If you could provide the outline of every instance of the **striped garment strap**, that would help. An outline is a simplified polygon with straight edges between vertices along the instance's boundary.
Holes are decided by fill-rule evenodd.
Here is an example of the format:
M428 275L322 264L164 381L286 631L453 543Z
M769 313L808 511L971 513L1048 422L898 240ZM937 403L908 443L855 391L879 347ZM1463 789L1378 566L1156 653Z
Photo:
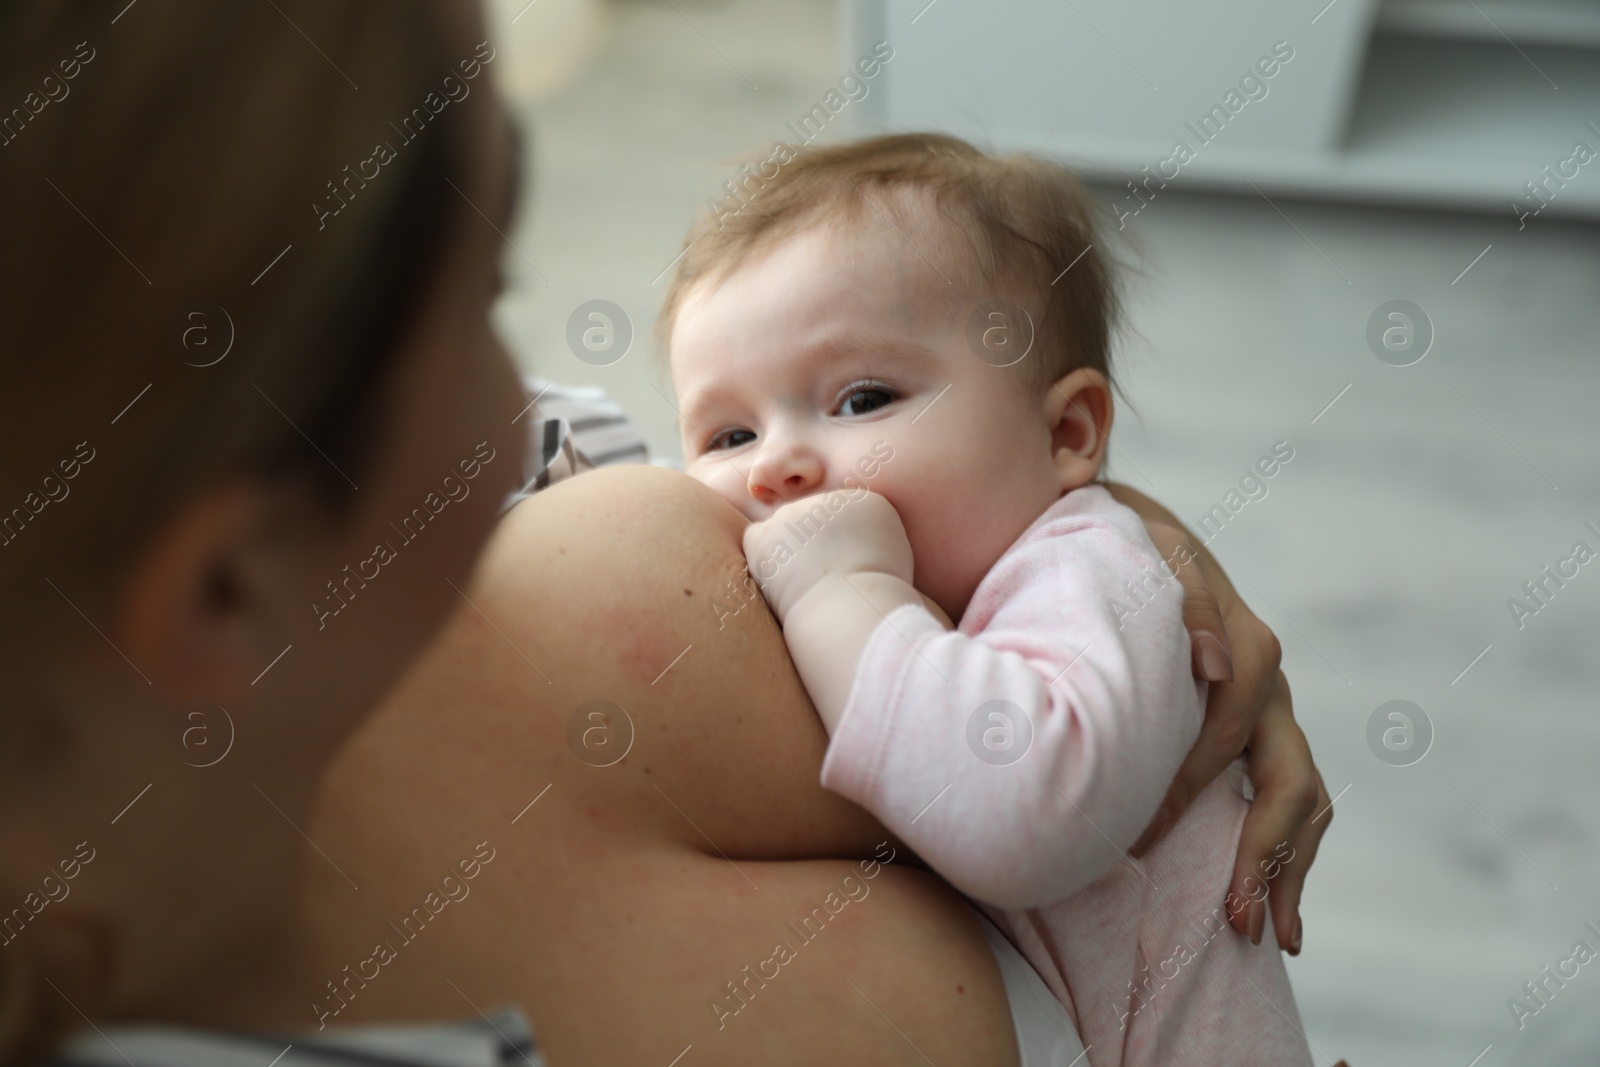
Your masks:
M620 408L598 388L561 386L530 375L523 375L523 386L530 400L519 419L527 422L527 448L521 488L511 493L503 505L506 509L563 479L598 466L649 462L648 449L641 435Z
M128 1026L89 1030L72 1040L47 1067L176 1067L509 1067L544 1067L525 1017L517 1009L503 1008L480 1018L445 1024L358 1025L282 1036L182 1029L154 1026Z

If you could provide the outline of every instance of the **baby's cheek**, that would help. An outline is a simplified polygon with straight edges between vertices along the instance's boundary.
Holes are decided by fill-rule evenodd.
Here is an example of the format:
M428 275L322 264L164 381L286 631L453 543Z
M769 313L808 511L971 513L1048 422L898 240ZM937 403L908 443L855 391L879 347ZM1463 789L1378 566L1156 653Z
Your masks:
M888 480L880 478L868 483L868 487L888 499L898 513L913 551L913 560L919 588L923 578L948 570L952 530L950 524L952 518L941 500L929 498L928 494L916 492L913 486L902 487L891 484L880 484Z
M754 522L760 518L756 504L749 491L747 481L731 464L713 460L711 466L703 461L690 466L686 472L696 480L709 487L748 519Z
M703 457L686 465L685 472L694 479L712 488L722 495L727 496L725 485L729 480L726 465Z
M915 499L900 509L914 556L914 586L935 600L954 618L959 618L974 590L1010 542L996 544L990 528L997 517L993 508L980 499L962 499L940 495L934 499Z

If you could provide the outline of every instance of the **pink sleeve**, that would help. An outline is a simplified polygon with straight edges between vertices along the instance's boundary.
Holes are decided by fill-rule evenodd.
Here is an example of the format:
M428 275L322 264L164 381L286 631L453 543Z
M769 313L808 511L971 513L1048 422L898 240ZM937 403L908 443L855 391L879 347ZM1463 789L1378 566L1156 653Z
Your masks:
M980 618L979 632L946 631L924 608L907 606L890 613L874 632L857 667L854 689L823 762L822 784L867 808L955 887L975 898L1003 908L1037 907L1065 899L1109 870L1147 825L1199 731L1203 693L1191 676L1189 644L1181 619L1182 590L1175 579L1161 577L1160 559L1132 512L1105 498L1121 514L1067 515L1035 530L996 564L969 608L963 625Z

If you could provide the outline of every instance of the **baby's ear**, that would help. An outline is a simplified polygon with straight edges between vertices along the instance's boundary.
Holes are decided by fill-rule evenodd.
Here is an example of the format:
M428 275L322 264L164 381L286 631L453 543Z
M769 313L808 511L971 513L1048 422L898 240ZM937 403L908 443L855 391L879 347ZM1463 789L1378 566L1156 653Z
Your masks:
M1108 444L1113 416L1113 400L1108 380L1102 372L1091 368L1078 368L1052 383L1045 398L1046 416L1051 427L1053 460L1059 475L1063 492L1080 487L1095 479L1101 469Z

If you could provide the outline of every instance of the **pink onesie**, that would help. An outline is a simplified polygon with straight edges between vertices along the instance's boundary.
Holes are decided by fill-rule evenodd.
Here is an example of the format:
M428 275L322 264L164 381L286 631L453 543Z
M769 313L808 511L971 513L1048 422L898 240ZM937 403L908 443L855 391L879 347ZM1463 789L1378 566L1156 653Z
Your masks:
M1150 820L1200 729L1206 684L1193 679L1179 583L1168 577L1140 519L1094 483L1066 494L1034 523L985 576L955 631L948 631L921 606L899 607L874 631L859 662L850 699L828 747L821 783L867 808L957 889L983 902L1071 1014L1093 1065L1310 1065L1311 1059L1280 952L1269 927L1259 947L1228 927L1225 901L1247 803L1240 764L1206 788L1163 840L1138 861L1124 854Z

